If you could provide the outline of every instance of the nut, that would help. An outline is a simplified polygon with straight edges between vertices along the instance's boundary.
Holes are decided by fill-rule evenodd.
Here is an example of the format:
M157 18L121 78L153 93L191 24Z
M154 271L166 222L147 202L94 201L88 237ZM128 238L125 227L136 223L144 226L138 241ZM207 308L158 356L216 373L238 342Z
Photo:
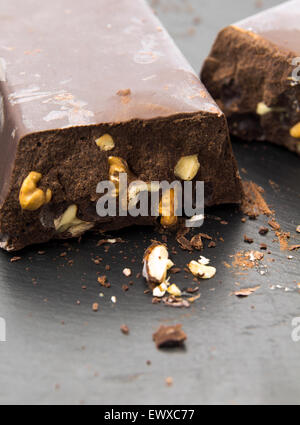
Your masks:
M165 294L167 290L167 284L164 282L154 288L152 293L154 297L158 298L162 298Z
M114 156L110 156L108 159L109 167L109 180L114 183L116 190L116 194L120 193L119 192L119 174L121 173L125 173L130 177L132 177L132 174L129 169L128 165L126 161L119 157Z
M78 208L76 204L71 204L66 210L59 218L54 220L54 224L55 228L58 233L62 233L67 231L74 237L78 236L93 227L93 223L87 222L81 220L76 217Z
M202 264L198 262L193 260L188 265L188 267L191 272L194 276L199 277L203 279L209 279L215 276L216 272L216 268Z
M300 122L298 123L290 129L290 133L291 137L296 138L300 138Z
M108 134L105 134L99 138L95 140L95 142L99 148L103 151L108 151L114 149L115 145L113 138Z
M149 283L160 284L165 282L167 276L167 272L174 264L169 258L168 251L165 245L155 242L145 251L143 262L144 263L143 270L143 275Z
M267 114L271 112L272 112L272 108L268 107L265 103L261 102L260 101L257 105L256 114L257 112L257 114L262 116Z
M167 288L167 292L172 295L176 297L180 297L182 293L181 292L181 291L176 284L172 284Z
M123 273L126 277L130 277L132 273L131 269L127 268L125 268L123 269Z
M166 190L162 195L162 197L159 204L159 215L161 215L162 216L161 221L161 225L165 227L171 227L177 224L178 218L175 214L175 203L177 203L175 197L175 190L173 189L169 189L171 190Z
M35 211L45 204L46 204L50 201L52 197L52 193L50 189L46 189L46 193L41 189L37 188L37 183L42 179L42 174L37 172L32 171L24 180L21 187L19 195L19 201L22 209L31 211Z
M176 176L182 180L187 181L191 181L197 174L199 170L200 166L197 155L191 155L189 156L185 156L181 158L180 159L177 163L175 167L174 172L175 176Z

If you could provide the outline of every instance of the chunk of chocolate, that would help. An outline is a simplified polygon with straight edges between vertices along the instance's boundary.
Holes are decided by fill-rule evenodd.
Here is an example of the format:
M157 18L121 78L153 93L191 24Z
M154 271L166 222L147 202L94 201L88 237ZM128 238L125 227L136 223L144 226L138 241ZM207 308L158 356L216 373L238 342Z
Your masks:
M182 329L182 324L178 324L173 326L167 326L161 325L157 331L153 335L153 340L158 348L164 348L171 347L182 346L187 338L187 336Z
M204 65L201 76L204 83L228 118L231 133L245 140L252 140L269 141L286 147L300 154L300 35L300 0L293 0L270 9L223 29L219 34L209 56Z
M0 173L0 230L1 248L16 250L30 244L44 242L54 238L65 238L78 236L90 229L111 230L134 224L155 224L158 217L98 217L95 204L99 197L95 190L99 182L115 179L115 173L122 171L143 181L204 180L206 184L205 205L240 202L242 190L228 135L226 119L144 0L63 0L54 0L50 2L11 0L1 1L0 22L0 138L1 142ZM173 224L174 218L166 217L166 225Z

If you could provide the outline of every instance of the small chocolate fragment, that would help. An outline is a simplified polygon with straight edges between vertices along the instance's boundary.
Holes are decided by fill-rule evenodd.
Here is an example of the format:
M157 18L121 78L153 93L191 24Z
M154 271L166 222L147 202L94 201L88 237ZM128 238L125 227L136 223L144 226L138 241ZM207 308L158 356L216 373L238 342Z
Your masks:
M167 326L161 325L157 331L153 335L153 340L155 343L157 348L163 348L170 347L182 346L187 338L187 336L182 329L182 324L178 324L173 326Z
M260 235L266 235L269 231L270 230L266 227L262 227L264 226L260 227L259 232Z
M292 0L262 12L223 29L219 34L208 58L205 63L201 74L202 80L227 117L231 133L245 140L269 141L284 146L300 155L300 120L298 104L300 100L298 63L297 59L300 55L300 0Z
M121 332L126 335L128 335L130 331L129 332L129 328L126 324L122 324L120 328Z
M244 242L251 244L254 242L253 238L248 237L245 233L244 238Z

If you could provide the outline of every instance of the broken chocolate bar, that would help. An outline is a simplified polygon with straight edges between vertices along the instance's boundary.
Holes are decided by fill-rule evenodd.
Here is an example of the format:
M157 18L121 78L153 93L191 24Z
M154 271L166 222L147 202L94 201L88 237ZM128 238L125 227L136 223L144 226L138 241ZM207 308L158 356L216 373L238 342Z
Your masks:
M269 141L287 148L300 154L300 19L300 0L292 0L223 29L219 34L210 54L204 65L201 76L203 81L207 88L227 117L231 133L245 140Z
M122 172L143 182L180 180L205 181L205 205L240 202L242 190L228 135L226 119L144 0L69 0L48 2L15 0L7 1L1 0L0 19L0 132L1 148L0 171L0 233L1 247L7 250L18 250L29 244L45 242L53 238L76 237L91 229L107 231L135 224L155 224L158 217L100 217L96 210L98 183L109 180L118 186L117 176ZM166 226L175 224L175 217L164 217ZM161 202L160 211L165 207Z

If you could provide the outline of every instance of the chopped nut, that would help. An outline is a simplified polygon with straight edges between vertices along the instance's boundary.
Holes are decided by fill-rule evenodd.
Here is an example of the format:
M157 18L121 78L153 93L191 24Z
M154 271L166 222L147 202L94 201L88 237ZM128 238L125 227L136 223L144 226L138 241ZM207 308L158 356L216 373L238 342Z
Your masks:
M144 255L143 264L143 276L149 283L160 284L165 281L167 276L167 272L174 264L169 258L167 249L165 245L155 242L147 249Z
M153 291L153 297L160 298L162 298L165 294L168 288L166 283L164 282L154 288Z
M162 195L162 197L159 204L159 215L162 216L161 221L161 225L165 227L171 227L176 225L178 220L178 218L175 214L176 208L176 202L177 202L174 189L169 189L171 190L166 190Z
M300 122L298 123L290 129L290 133L291 137L296 138L300 138Z
M182 293L181 292L181 291L176 284L172 284L167 288L167 292L172 295L176 297L180 297Z
M132 273L131 269L127 268L126 267L123 271L123 273L126 277L130 277Z
M200 256L200 259L198 261L200 264L207 265L210 263L210 260L207 258L203 256Z
M209 279L215 276L216 272L216 268L209 266L201 264L199 262L192 260L188 265L189 269L194 276L199 277L203 279Z
M112 296L111 298L111 302L115 304L117 301L117 300L116 296Z
M262 116L267 114L271 112L272 112L272 108L268 107L265 103L261 102L260 101L257 105L256 114L257 112L257 114Z
M191 181L197 174L199 170L200 166L197 155L192 155L188 156L185 156L181 158L180 159L177 163L175 167L174 172L175 176L185 181Z
M42 174L34 171L29 173L27 177L24 180L21 187L19 195L19 201L22 209L31 211L35 211L41 207L45 204L49 203L52 197L52 193L50 189L46 189L46 193L41 189L37 188L37 183L42 179Z
M108 159L109 167L109 180L114 183L116 190L116 194L120 193L119 192L119 174L121 173L125 173L129 176L133 175L130 173L128 165L126 161L119 157L114 156L110 156Z
M300 233L300 225L298 225L296 229L296 232L299 233Z
M78 236L84 232L92 228L94 223L86 222L81 220L76 217L78 208L75 204L69 206L63 214L58 218L54 220L54 224L55 228L58 233L62 233L68 231L73 237Z
M103 151L108 151L114 149L115 145L113 138L108 134L104 134L104 135L97 139L96 140L95 142L99 148Z

